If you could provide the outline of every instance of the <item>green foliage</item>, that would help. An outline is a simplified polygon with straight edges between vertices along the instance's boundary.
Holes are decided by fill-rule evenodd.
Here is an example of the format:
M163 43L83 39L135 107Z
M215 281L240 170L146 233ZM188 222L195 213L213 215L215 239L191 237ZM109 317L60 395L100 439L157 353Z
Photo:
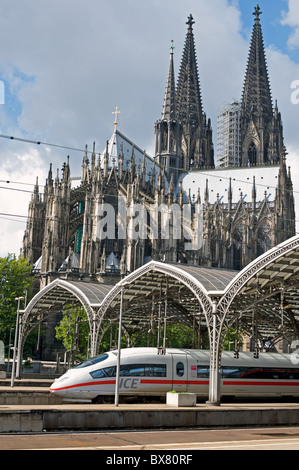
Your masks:
M166 335L167 339L166 343L167 347L192 349L199 348L197 341L196 334L194 335L192 327L183 324L178 323L172 324L167 325Z
M198 342L197 333L194 335L192 327L179 323L168 323L166 330L166 347L179 348L184 348L189 349L198 348ZM131 334L131 344L137 347L147 346L150 343L151 346L157 346L158 335L157 328L153 336L152 332L148 337L148 331L144 331L142 335L138 332ZM160 340L160 346L162 345L164 334L164 324L161 325ZM204 339L204 345L206 342Z
M31 289L33 278L31 274L32 269L25 258L21 257L17 258L12 255L9 255L4 258L0 258L0 339L4 341L7 346L10 328L15 328L17 309L17 304L16 297L25 297L27 292L27 299L31 299ZM22 309L24 305L21 301L20 308Z
M223 348L223 350L229 351L229 350L233 351L235 349L236 331L234 328L231 328L228 332L224 341ZM241 336L238 336L238 340L239 348L241 348L242 344L242 340Z
M82 360L86 358L87 354L89 330L89 325L85 311L82 307L72 308L70 305L65 311L63 318L58 326L56 326L56 338L61 340L66 350L70 353L72 362L76 360ZM166 347L183 348L199 348L197 334L194 335L192 328L184 324L172 323L167 324L166 339ZM147 328L142 331L137 329L130 334L130 345L136 347L157 346L158 336L157 328L153 335ZM114 347L117 347L118 333L118 325L114 324L106 329L109 324L103 323L103 329L106 330L100 342L98 354L109 350ZM127 348L126 338L123 332L121 340L121 348ZM208 338L206 334L201 340L203 342L202 347L208 347ZM160 334L160 346L162 346L164 331L162 324Z
M64 311L64 315L58 326L56 326L56 338L62 341L62 342L67 351L72 353L73 358L84 359L86 358L86 354L88 347L89 329L89 325L87 317L83 307L77 307L67 306Z

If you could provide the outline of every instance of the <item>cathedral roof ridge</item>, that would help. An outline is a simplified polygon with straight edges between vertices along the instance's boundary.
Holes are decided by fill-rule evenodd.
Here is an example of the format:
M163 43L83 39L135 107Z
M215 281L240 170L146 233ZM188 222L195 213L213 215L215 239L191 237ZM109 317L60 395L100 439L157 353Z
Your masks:
M263 202L265 189L268 191L268 199L274 200L275 196L275 189L278 183L278 177L280 169L280 164L276 165L269 165L234 167L203 169L186 172L182 172L179 177L175 190L175 194L177 195L181 185L184 193L184 202L186 202L190 190L192 195L196 195L199 188L202 194L206 187L206 181L208 181L209 202L212 204L218 201L225 203L228 201L229 189L230 183L233 197L233 202L238 202L240 198L240 194L243 193L242 200L251 201L252 188L255 183L256 189L256 199Z
M260 164L252 165L248 166L248 164L244 165L240 165L221 167L203 167L189 170L181 171L181 175L194 174L199 173L203 174L208 172L210 173L224 171L222 172L233 171L246 170L246 169L250 170L257 169L273 167L277 168L281 167L279 162L273 162L266 163L264 162Z
M131 145L132 145L133 148L144 154L145 154L146 157L153 161L154 161L154 158L147 153L145 149L143 149L139 146L137 144L118 129L116 129L116 130L112 135L110 140L112 139L114 135L117 135Z
M108 167L109 171L113 165L117 170L119 167L119 159L121 152L124 166L131 164L132 153L134 152L134 157L136 170L145 166L145 172L146 180L149 180L152 176L154 172L154 167L158 168L162 166L151 156L143 149L118 129L114 129L113 133L108 141L107 149L108 153ZM102 159L106 153L106 149L101 153ZM166 187L168 188L168 182L165 178ZM102 165L103 167L103 160Z

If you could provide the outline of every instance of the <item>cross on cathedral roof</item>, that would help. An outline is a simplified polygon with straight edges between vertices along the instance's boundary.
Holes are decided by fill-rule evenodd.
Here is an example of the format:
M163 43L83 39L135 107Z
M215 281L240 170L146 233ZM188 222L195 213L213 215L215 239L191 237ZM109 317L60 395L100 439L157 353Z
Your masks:
M193 17L191 13L188 18L188 21L186 23L189 27L191 29L193 24L196 22L193 20Z
M116 108L114 112L111 113L114 114L115 118L114 119L114 126L115 126L114 130L116 131L118 123L118 114L120 114L120 111L118 111L118 107L116 105Z
M258 4L254 7L255 9L255 10L253 14L255 17L258 22L259 20L259 18L262 13L262 12L259 5Z
M173 39L172 41L171 39L171 43L170 50L172 55L174 53L174 49L175 49L173 42L174 43Z

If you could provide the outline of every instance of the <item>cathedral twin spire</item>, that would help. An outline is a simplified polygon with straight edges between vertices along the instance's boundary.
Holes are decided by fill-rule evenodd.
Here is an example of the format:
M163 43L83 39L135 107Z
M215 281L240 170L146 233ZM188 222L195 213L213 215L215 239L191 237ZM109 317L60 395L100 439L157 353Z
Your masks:
M273 114L273 110L270 86L263 39L262 30L260 22L260 16L262 13L259 6L257 5L253 14L255 18L249 54L243 93L242 104L243 113L248 116L253 116L256 122L260 116L264 116L266 119Z
M283 143L283 136L281 118L276 105L274 112L272 101L265 50L261 25L260 20L261 11L259 5L256 5L254 13L255 18L250 47L242 97L241 110L241 127L240 131L241 141L241 163L244 165L252 165L268 163L275 163L279 161Z
M181 64L176 92L178 116L184 126L191 126L196 127L202 124L203 117L201 93L200 88L196 55L193 28L194 21L192 15L190 15L187 22L188 28Z
M173 58L174 50L173 41L172 41L170 57L169 69L168 74L164 100L162 114L162 120L176 119L176 103L175 92L176 94L175 84L174 63Z
M207 120L203 109L193 30L194 20L190 13L187 23L188 28L183 51L177 85L175 90L174 60L173 55L173 43L171 47L170 60L161 120L156 123L156 156L160 164L165 167L165 171L168 177L173 173L177 176L180 170L187 170L214 167L214 157L211 122ZM283 141L283 132L280 114L276 105L273 111L273 107L262 30L260 21L261 9L257 4L253 13L255 17L244 84L241 106L240 133L240 157L239 164L244 165L252 165L279 162ZM161 123L172 122L172 130ZM179 133L178 142L174 136L174 123L176 123L176 137ZM171 146L167 145L170 138L176 144Z
M156 123L156 156L159 162L165 169L167 176L174 174L175 181L179 170L183 169L187 170L214 166L214 160L212 138L212 132L210 120L206 123L206 116L203 112L194 38L193 31L194 20L191 14L187 22L188 27L177 85L175 89L175 82L173 52L173 43L171 48L169 68L162 112L161 120ZM164 124L167 122L172 123L172 128Z

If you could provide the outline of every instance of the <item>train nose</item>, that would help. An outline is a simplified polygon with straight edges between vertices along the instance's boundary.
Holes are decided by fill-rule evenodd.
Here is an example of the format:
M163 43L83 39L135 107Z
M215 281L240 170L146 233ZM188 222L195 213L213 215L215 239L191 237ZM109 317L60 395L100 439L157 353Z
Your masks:
M64 395L65 393L67 381L69 377L67 376L63 376L60 378L55 380L52 384L49 389L50 392L57 395Z

